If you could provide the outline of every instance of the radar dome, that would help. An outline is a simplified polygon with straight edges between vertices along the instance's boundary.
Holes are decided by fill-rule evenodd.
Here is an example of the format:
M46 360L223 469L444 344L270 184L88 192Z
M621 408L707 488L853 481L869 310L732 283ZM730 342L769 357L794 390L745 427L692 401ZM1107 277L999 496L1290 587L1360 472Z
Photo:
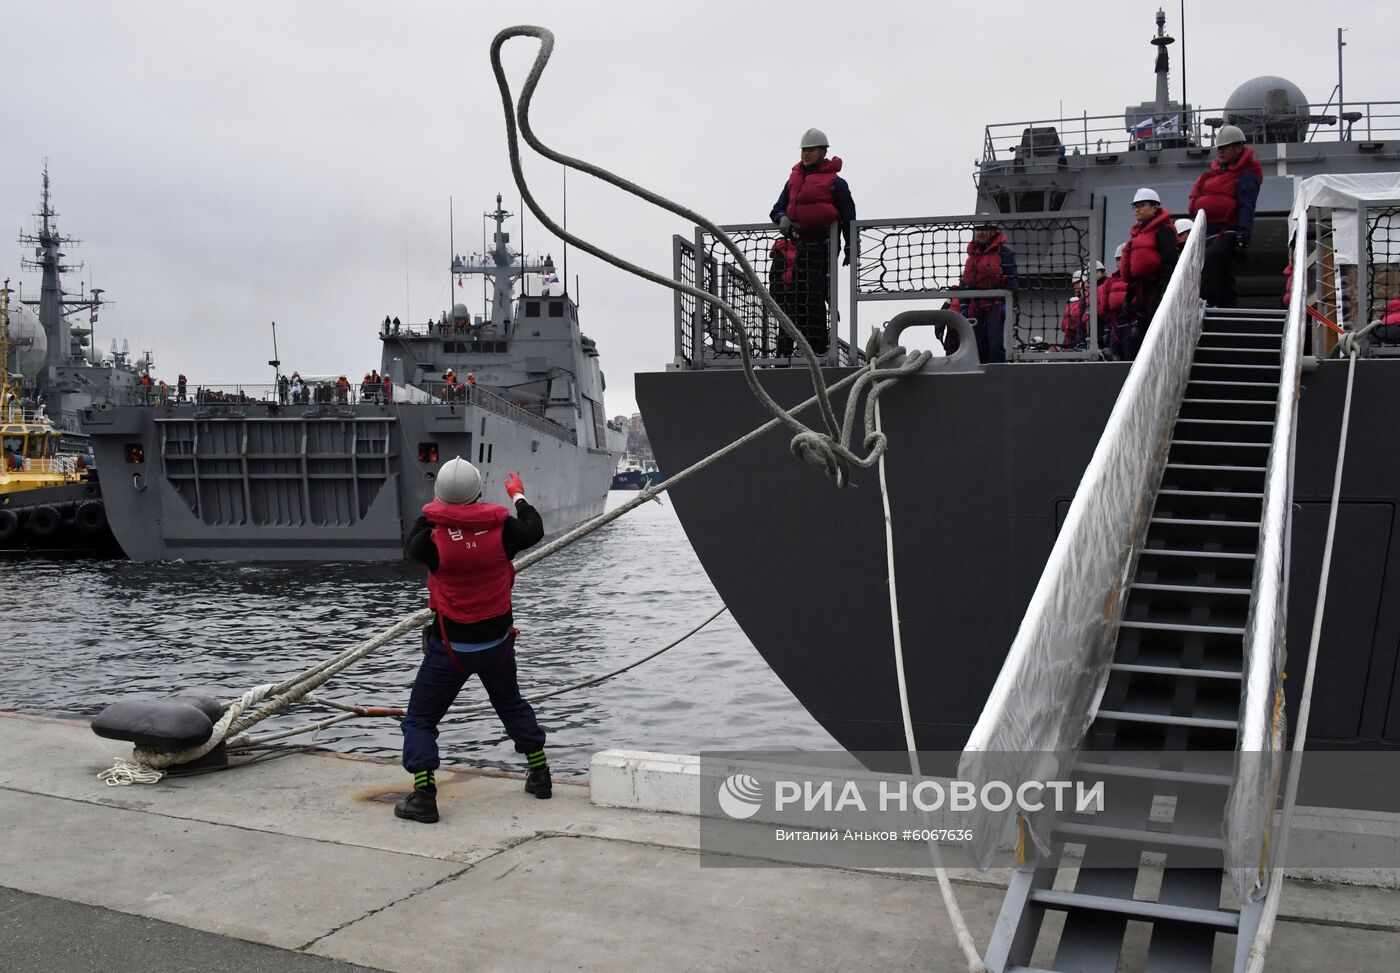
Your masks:
M10 312L11 368L20 373L29 381L35 380L43 369L47 351L47 336L36 314L26 305L12 304Z
M1240 127L1250 142L1298 141L1305 137L1309 116L1308 100L1299 87L1286 79L1274 76L1260 76L1245 82L1235 89L1226 102L1225 122Z
M464 304L458 303L453 306L452 314L453 320L470 320L470 312Z

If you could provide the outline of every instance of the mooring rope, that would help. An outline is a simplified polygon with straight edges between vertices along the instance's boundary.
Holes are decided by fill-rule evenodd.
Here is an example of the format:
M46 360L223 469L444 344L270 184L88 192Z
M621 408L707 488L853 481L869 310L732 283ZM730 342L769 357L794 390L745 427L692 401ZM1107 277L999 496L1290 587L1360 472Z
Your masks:
M517 573L597 530L776 427L785 426L795 434L789 446L794 455L824 470L841 488L849 485L849 467L869 468L882 459L889 445L875 418L880 394L896 380L918 372L931 359L931 353L897 347L878 352L878 332L871 336L865 365L828 387L809 342L774 299L730 237L714 223L698 213L597 166L553 151L536 138L529 124L529 104L554 45L553 33L544 28L522 26L504 29L492 40L491 59L505 110L512 173L524 200L538 219L561 239L633 275L715 305L736 327L746 382L773 419L659 484L652 485L630 501L591 520L538 549L522 556L515 564ZM704 227L729 250L756 294L807 357L815 394L791 410L782 408L759 383L743 321L735 309L716 295L672 280L627 261L568 232L545 213L531 193L523 173L518 140L520 134L535 151L560 164L585 172ZM134 759L157 769L194 761L257 723L291 706L335 675L378 648L429 622L433 612L423 609L404 618L389 629L280 683L256 687L234 702L215 725L212 737L202 745L173 753L134 748ZM506 40L517 36L536 37L542 43L523 89L517 115L499 53ZM795 415L815 403L829 432L820 434L797 419ZM838 424L830 400L830 393L850 385L842 421ZM862 399L864 399L862 457L850 448ZM884 367L902 356L905 360L896 366Z
M917 744L913 727L905 668L897 590L894 550L894 535L885 460L881 457L878 467L884 519L887 560L888 598L896 672L904 734L911 764L911 774L916 779L922 776ZM958 903L935 838L929 837L926 841L933 864L935 875L946 912L970 973L986 973L986 968ZM876 427L880 427L880 414L877 406L875 417ZM924 816L927 824L928 812L923 811ZM931 835L935 829L927 828Z

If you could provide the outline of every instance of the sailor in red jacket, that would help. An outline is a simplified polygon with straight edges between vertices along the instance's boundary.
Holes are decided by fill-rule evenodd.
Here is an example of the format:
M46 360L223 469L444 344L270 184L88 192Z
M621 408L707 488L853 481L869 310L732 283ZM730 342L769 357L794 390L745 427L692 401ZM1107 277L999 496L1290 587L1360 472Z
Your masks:
M830 266L829 251L831 228L836 223L846 247L845 265L850 261L850 223L856 219L855 207L848 184L841 176L842 160L838 157L828 157L829 141L823 131L813 128L803 134L800 144L800 159L792 168L778 199L769 213L783 237L795 232L797 245L795 265L794 295L795 315L789 315L817 355L825 355L829 347L828 303L830 288Z
M1065 307L1060 324L1062 334L1060 346L1064 349L1082 348L1087 342L1089 327L1089 311L1085 291L1084 275L1082 271L1075 271L1072 278L1073 296Z
M1171 213L1162 207L1157 191L1145 187L1138 190L1133 199L1133 212L1137 221L1130 231L1130 238L1124 249L1121 270L1127 285L1127 303L1120 317L1119 327L1123 358L1130 361L1134 359L1177 263L1179 248Z
M428 566L429 606L435 614L402 727L404 736L403 767L414 775L414 791L394 807L396 816L425 823L437 822L435 771L439 766L437 725L471 675L477 674L516 749L526 757L528 768L525 790L543 800L552 796L552 782L544 751L545 734L518 688L511 595L515 573L511 558L544 537L542 519L525 498L523 485L517 473L510 473L504 484L515 514L497 504L481 502L482 477L473 465L458 456L442 465L435 480L435 500L424 507L405 544L405 556Z
M1243 131L1235 125L1224 125L1216 137L1217 157L1209 169L1198 177L1190 193L1188 213L1193 219L1199 211L1205 211L1207 223L1207 244L1202 272L1201 296L1212 306L1236 307L1234 264L1245 258L1252 231L1257 200L1263 180L1263 170L1252 149L1247 145Z
M797 256L796 231L790 229L787 234L779 236L771 247L769 257L768 288L781 309L796 323L798 315L795 284ZM793 338L779 326L776 338L776 356L781 357L791 357L794 347Z

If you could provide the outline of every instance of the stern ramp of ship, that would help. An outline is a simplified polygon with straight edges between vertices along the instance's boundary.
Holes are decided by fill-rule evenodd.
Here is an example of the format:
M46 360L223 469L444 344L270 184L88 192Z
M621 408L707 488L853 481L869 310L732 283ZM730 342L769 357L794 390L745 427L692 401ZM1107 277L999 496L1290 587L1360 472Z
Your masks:
M1233 952L1235 970L1247 968L1270 896L1276 897L1273 821L1283 754L1282 662L1293 444L1302 355L1303 313L1205 308L1198 297L1205 227L1198 223L1083 480L989 700L962 756L959 778L976 781L1084 780L1101 787L1103 801L1094 814L984 813L975 832L977 860L987 866L1007 836L1018 838L1017 865L984 958L988 970L1118 970L1131 925L1148 927L1147 971L1210 971L1217 947ZM1053 956L1049 966L1031 966L1033 959Z

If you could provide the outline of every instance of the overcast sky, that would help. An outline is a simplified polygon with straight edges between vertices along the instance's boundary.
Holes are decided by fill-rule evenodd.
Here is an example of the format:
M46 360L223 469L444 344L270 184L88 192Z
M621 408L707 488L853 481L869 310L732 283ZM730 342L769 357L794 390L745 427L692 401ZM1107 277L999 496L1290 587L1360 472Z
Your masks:
M186 373L194 383L270 382L272 320L286 369L357 376L380 362L376 325L387 314L418 321L450 304L448 197L455 197L457 250L480 247L482 219L498 191L519 211L487 49L498 28L523 21L550 27L558 40L531 117L545 142L631 177L724 223L765 220L809 125L828 132L863 218L963 213L974 208L973 168L987 123L1114 113L1153 96L1153 3L933 2L554 2L487 4L464 2L55 2L6 5L0 105L9 135L0 145L0 227L14 236L31 227L46 157L62 231L84 241L69 253L115 304L99 322L99 345L119 336L155 353L158 377ZM1392 0L1313 4L1281 0L1268 4L1186 4L1186 92L1192 104L1220 107L1239 83L1256 75L1282 74L1320 104L1336 84L1335 27L1347 26L1346 101L1391 99L1397 17ZM609 414L634 412L632 374L661 369L673 354L671 294L574 252L567 270L580 279L581 323L601 349ZM575 172L568 186L569 228L652 268L670 271L670 234L689 231L680 221ZM546 206L560 203L560 171L536 160L526 170ZM1179 3L1168 3L1173 97L1180 98L1182 46ZM526 251L563 253L531 218L523 229ZM519 39L509 52L517 94L535 44ZM0 266L37 296L37 276L21 272L14 242ZM480 286L464 290L480 310Z

